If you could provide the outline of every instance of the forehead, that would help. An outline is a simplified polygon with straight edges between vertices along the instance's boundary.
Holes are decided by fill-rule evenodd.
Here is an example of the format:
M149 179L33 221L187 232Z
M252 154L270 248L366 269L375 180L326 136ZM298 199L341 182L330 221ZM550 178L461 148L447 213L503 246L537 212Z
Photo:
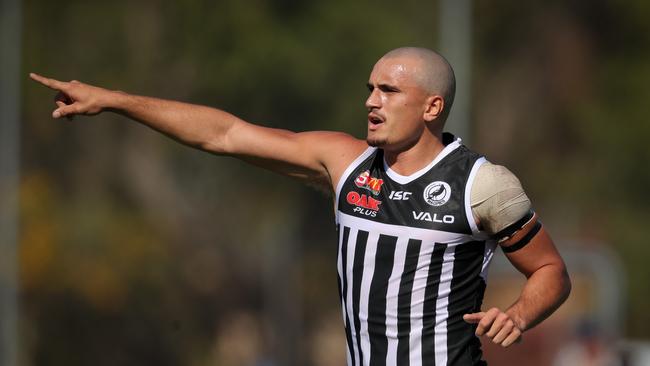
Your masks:
M400 57L398 58L382 58L374 66L369 79L370 83L398 85L405 86L418 86L417 79L417 75L422 71L418 61L411 58Z

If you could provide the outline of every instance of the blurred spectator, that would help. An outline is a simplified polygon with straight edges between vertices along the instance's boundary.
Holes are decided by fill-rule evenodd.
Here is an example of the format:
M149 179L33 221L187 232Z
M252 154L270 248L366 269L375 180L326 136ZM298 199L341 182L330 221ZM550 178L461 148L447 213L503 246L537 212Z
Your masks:
M584 319L579 322L577 327L575 340L571 342L559 351L554 362L554 366L622 366L623 364L620 357L607 338L601 331L597 323L591 319Z

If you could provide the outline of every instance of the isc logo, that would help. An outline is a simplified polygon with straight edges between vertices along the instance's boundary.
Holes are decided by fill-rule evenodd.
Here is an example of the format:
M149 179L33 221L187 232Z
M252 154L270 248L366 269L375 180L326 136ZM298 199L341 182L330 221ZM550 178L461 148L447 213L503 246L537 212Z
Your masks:
M409 200L409 199L412 194L412 192L402 191L391 191L390 196L389 194L389 199L394 200L405 200L403 201Z

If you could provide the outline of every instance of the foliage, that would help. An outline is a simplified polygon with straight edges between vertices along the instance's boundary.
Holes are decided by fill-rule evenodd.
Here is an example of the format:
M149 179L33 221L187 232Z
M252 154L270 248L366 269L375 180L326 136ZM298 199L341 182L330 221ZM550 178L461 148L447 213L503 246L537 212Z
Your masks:
M67 122L50 121L49 92L25 81L21 213L21 264L23 328L28 364L75 365L95 364L228 365L276 360L279 364L314 364L310 343L323 339L318 327L338 308L334 264L334 228L329 199L285 179L226 158L215 158L180 146L132 123L109 114ZM64 79L77 79L115 89L221 107L255 123L295 130L340 129L362 138L365 131L365 80L375 60L387 50L404 44L436 48L437 4L416 2L272 1L223 1L61 2L25 1L24 69ZM557 237L591 239L611 243L623 259L630 276L629 335L648 338L646 309L650 304L644 281L650 274L640 254L647 252L642 225L647 219L650 152L647 148L648 126L644 121L650 80L646 2L555 2L525 9L517 1L475 2L473 110L475 148L516 171ZM299 346L289 356L273 347L283 331ZM228 332L242 337L252 355L234 346Z

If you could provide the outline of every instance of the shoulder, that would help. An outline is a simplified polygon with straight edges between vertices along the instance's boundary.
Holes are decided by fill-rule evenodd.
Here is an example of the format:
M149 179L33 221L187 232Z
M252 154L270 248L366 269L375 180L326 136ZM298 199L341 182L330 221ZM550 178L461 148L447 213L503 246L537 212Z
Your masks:
M471 188L470 202L474 216L482 229L490 234L495 234L525 216L530 210L531 204L518 178L509 170L503 166L485 162L479 168Z
M505 166L494 164L486 160L478 169L472 190L476 190L477 194L487 195L492 194L504 187L508 188L521 187L521 183L517 177L508 169Z
M364 140L358 139L346 133L330 131L313 131L301 133L305 138L312 149L319 150L321 156L332 165L347 165L369 147Z
M329 131L314 131L301 133L309 146L317 151L321 161L330 176L332 187L334 189L347 167L358 157L369 148L365 140L358 139L346 133Z

